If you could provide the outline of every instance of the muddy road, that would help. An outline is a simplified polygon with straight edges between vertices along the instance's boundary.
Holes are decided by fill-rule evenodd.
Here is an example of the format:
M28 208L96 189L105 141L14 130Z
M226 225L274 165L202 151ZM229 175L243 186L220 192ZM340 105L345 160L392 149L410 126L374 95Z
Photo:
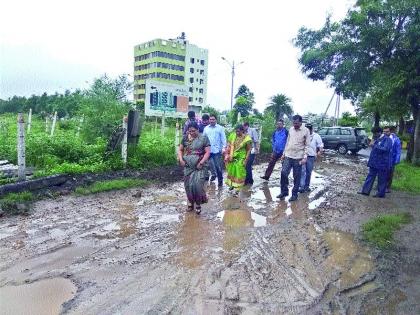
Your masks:
M37 202L33 214L28 217L11 217L0 219L0 314L53 314L60 312L72 314L261 314L420 314L420 246L414 237L420 235L419 212L420 197L396 192L383 201L354 194L361 184L359 179L366 174L365 157L342 157L332 153L326 155L316 166L310 193L300 195L298 202L279 201L279 164L268 183L259 179L267 164L255 166L255 185L235 196L225 188L218 189L212 183L208 188L210 200L200 215L185 212L186 204L182 182L154 184L146 188L99 194L85 197L67 196ZM387 252L379 252L360 241L360 224L378 213L410 212L415 220L397 233L397 247Z

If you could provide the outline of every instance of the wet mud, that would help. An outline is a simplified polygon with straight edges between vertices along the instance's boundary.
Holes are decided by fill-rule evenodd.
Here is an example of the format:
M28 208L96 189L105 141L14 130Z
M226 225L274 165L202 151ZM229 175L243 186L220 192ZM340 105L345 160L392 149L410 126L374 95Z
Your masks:
M412 232L416 232L419 224L411 224L398 233L399 247L385 255L360 241L360 224L379 213L410 211L417 221L415 207L420 201L418 197L396 193L384 200L363 197L355 194L360 184L360 177L366 174L365 157L344 156L329 153L315 165L310 193L301 194L296 202L278 200L280 176L278 164L269 182L260 180L267 164L256 165L254 169L255 184L236 194L212 184L208 187L209 203L203 206L201 216L187 211L182 182L178 181L163 181L142 189L133 189L81 197L67 196L37 202L32 216L3 218L0 223L0 314L16 313L19 307L37 309L39 300L48 299L49 303L43 303L43 313L96 314L140 314L144 313L225 314L410 314L419 310L419 268L412 264L419 261L418 245L412 245ZM24 291L28 297L41 295L20 301Z

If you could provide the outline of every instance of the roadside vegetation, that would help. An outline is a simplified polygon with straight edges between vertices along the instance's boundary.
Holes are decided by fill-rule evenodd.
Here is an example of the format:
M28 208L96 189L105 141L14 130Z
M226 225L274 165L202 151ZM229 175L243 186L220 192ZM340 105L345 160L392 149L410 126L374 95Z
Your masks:
M75 193L79 195L85 195L92 194L114 190L118 190L131 188L136 187L143 187L147 185L149 181L141 179L128 178L130 179L118 179L102 181L99 181L92 184L84 187L80 187L76 188Z
M420 193L420 167L410 164L406 162L402 162L396 166L393 180L392 187L397 190L404 191L411 193L418 194Z
M20 193L10 193L4 196L0 197L0 209L5 213L11 215L28 214L31 209L32 202L36 199L32 193L28 192L22 192Z
M363 224L362 229L363 236L365 240L381 249L385 249L391 247L393 244L393 238L394 232L400 229L403 224L408 224L411 220L411 216L406 213L401 214L381 215L377 217L370 220Z

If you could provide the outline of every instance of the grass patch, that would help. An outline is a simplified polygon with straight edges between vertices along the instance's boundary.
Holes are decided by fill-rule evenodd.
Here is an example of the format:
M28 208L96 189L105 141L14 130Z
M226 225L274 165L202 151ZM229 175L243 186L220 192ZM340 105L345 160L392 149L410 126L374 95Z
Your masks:
M407 213L398 214L381 215L368 221L362 225L362 231L364 239L382 249L390 247L393 243L393 236L395 231L401 228L401 225L409 223L411 220L411 216Z
M84 187L80 187L76 188L75 193L81 195L85 195L108 191L115 190L132 188L133 187L142 187L149 183L147 180L130 178L128 179L118 179L103 181L99 181L92 184Z
M26 214L30 211L32 203L35 199L34 195L29 192L23 192L19 193L10 193L0 198L0 207L5 213L13 215Z
M402 162L396 166L393 179L392 188L399 190L408 192L413 193L420 193L420 167L411 164L406 162Z

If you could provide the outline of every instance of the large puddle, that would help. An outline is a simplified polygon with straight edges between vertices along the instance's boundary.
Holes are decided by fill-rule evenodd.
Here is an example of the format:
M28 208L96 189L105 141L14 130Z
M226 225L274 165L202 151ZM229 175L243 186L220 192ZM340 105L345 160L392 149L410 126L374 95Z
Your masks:
M0 314L18 315L22 314L41 315L51 315L61 313L63 304L73 298L77 290L76 286L69 280L64 278L54 278L37 281L33 283L16 286L6 286L0 288Z
M376 287L371 283L367 283L368 287L363 288L357 284L364 284L364 279L373 271L374 267L373 261L371 256L365 248L361 247L355 242L353 234L336 231L326 231L323 236L328 246L330 253L325 262L327 269L339 272L340 275L336 283L336 286L339 291L350 289L357 286L361 293L362 292L368 289L370 290Z

